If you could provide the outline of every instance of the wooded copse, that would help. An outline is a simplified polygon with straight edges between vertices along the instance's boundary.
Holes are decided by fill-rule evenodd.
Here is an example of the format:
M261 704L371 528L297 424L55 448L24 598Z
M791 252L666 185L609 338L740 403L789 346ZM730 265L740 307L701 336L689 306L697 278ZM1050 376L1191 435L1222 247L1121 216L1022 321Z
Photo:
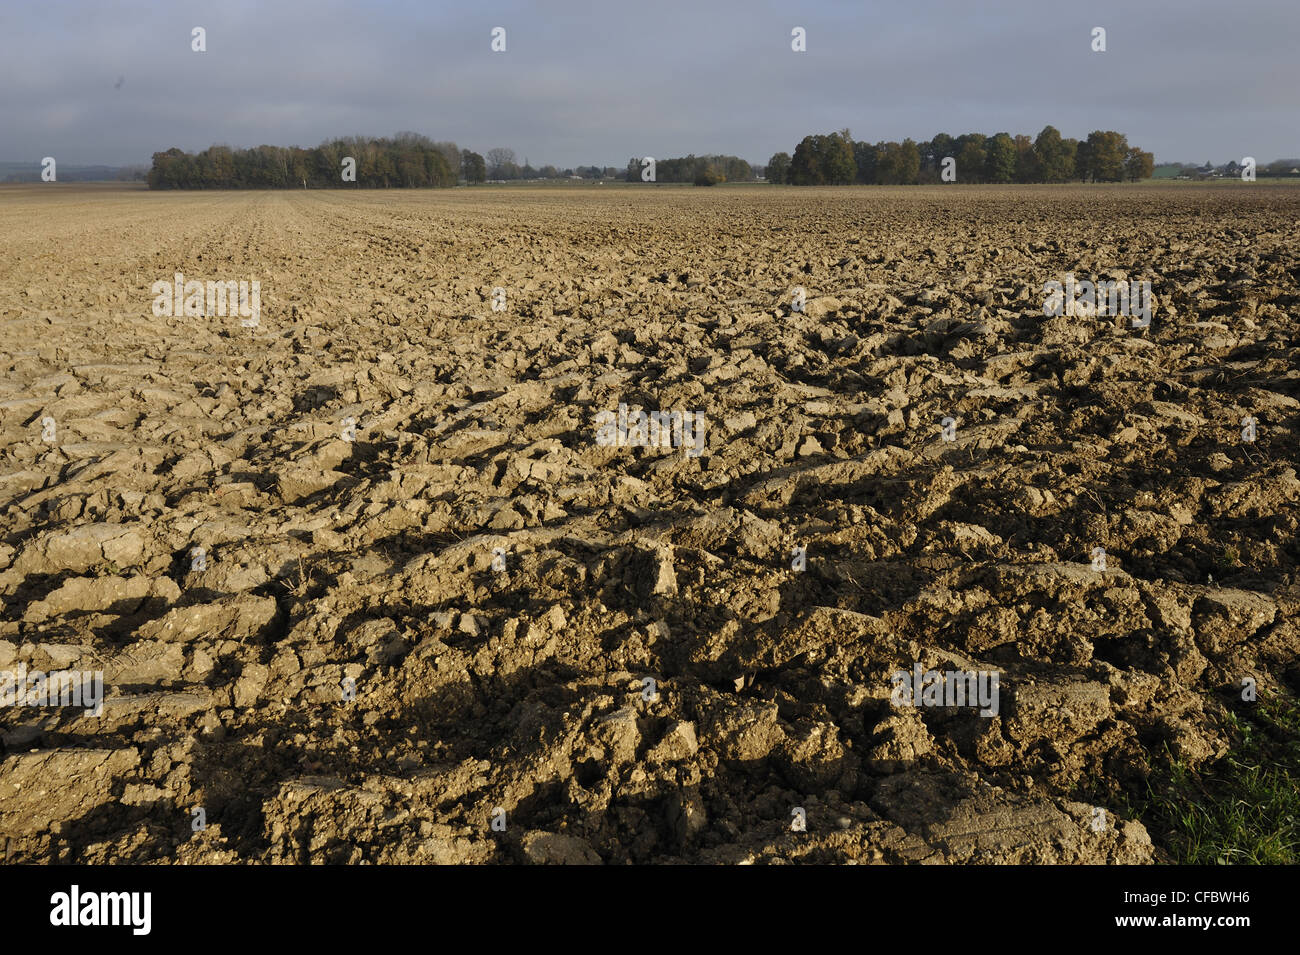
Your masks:
M177 148L154 154L148 182L153 189L261 188L392 188L451 187L462 181L471 184L510 179L592 179L613 178L619 173L615 167L585 166L561 170L549 165L536 169L527 163L517 165L514 152L501 146L487 151L487 157L449 142L436 142L418 133L406 132L387 138L345 137L309 149L263 145L242 150L216 145L194 155Z
M400 133L392 138L365 139L360 137L339 138L311 149L262 145L244 150L215 145L194 155L175 148L153 154L153 164L148 176L149 187L158 189L251 188L339 188L444 187L455 186L466 162L477 156L479 170L483 159L472 152L466 158L453 142L435 142L417 133Z
M1125 135L1114 131L1094 131L1083 141L1063 137L1055 127L1048 125L1033 139L1026 135L968 133L957 137L941 133L928 142L918 143L909 138L900 143L854 141L848 129L826 135L807 135L795 148L794 156L780 152L771 157L766 168L768 182L801 185L960 183L1059 183L1073 180L1105 182L1150 178L1154 168L1153 154L1129 145Z

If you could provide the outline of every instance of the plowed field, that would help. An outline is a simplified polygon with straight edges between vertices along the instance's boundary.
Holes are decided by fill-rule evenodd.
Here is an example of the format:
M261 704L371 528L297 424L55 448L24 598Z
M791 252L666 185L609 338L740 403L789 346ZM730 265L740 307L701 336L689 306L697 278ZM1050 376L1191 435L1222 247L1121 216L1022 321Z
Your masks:
M1172 760L1206 767L1231 749L1226 713L1300 680L1297 583L1300 189L1283 187L483 188L420 192L150 193L136 188L0 186L0 670L103 672L103 707L0 707L0 826L10 861L372 862L1151 862L1163 853L1124 802ZM1110 313L1044 316L1044 284L1065 276L1151 282L1150 327ZM155 282L259 282L261 311L253 328L237 314L155 314ZM995 674L991 716L952 699L900 705L896 672ZM663 429L637 424L662 410Z

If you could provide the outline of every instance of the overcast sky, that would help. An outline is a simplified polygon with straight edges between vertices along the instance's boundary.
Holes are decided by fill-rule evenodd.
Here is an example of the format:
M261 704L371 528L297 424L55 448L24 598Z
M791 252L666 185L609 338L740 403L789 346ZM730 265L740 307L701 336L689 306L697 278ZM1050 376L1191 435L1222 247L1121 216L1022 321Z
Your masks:
M278 0L146 3L129 0L4 0L0 5L0 161L35 161L50 154L63 164L148 164L152 153L175 145L192 152L215 143L313 146L336 135L386 135L409 129L483 153L494 145L514 148L521 162L623 166L631 156L730 153L760 163L809 134L850 127L855 139L896 140L970 131L1036 134L1048 122L1074 138L1096 129L1116 129L1163 161L1223 162L1249 155L1261 162L1300 155L1300 0L661 0L630 2L439 0ZM191 51L191 28L205 27L207 52ZM791 51L791 29L807 30L807 52ZM1106 28L1107 52L1091 51L1091 30ZM505 27L507 51L491 52L491 30Z

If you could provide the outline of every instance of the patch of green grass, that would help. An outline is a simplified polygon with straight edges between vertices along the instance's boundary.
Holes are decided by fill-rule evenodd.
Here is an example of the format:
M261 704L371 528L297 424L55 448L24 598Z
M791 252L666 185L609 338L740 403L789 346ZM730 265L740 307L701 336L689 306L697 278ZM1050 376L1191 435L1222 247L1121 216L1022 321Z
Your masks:
M1169 852L1176 862L1187 864L1294 864L1300 861L1300 704L1293 698L1271 694L1255 703L1245 703L1230 718L1235 739L1234 750L1206 772L1194 773L1181 761L1174 761L1162 780L1149 782L1146 798L1131 806L1146 825L1155 842Z

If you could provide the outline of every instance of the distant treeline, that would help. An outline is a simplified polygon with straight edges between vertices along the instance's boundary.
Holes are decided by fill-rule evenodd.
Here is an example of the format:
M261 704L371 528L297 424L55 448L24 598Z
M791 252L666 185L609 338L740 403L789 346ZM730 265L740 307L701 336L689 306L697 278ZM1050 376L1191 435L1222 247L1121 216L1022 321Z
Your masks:
M1229 178L1234 179L1240 177L1245 167L1235 159L1217 167L1208 161L1203 165L1176 162L1157 164L1153 176L1157 179L1169 179L1178 178L1199 180ZM1270 163L1257 165L1256 174L1258 178L1300 178L1300 159L1278 159Z
M467 183L482 182L486 179L491 181L578 179L590 180L613 179L619 174L615 167L594 165L560 169L550 164L534 168L526 159L523 165L518 164L514 150L504 147L496 147L488 150L485 160L476 154L472 154L476 160L473 169L462 167L462 173Z
M366 139L359 137L340 138L311 149L263 145L245 150L215 145L195 155L174 148L153 155L153 165L147 177L151 189L257 188L342 188L447 187L456 185L464 157L453 142L435 142L417 133L400 133L392 138ZM355 179L345 179L346 157L354 160Z
M238 150L215 145L194 155L175 148L154 154L148 181L152 189L256 188L405 188L454 186L459 181L475 185L489 180L540 179L613 179L619 174L615 167L585 166L560 170L550 164L536 169L526 162L520 167L512 150L500 147L489 150L487 157L449 142L436 142L420 134L405 131L390 138L349 137L334 140L312 149L266 145Z
M696 156L692 154L681 158L655 160L655 182L692 183L699 185L712 185L723 182L751 181L757 177L749 162L735 156L723 155L712 155ZM643 170L649 167L644 159L631 158L626 168L626 180L630 182L642 182Z
M147 166L124 166L90 165L82 166L59 163L57 167L57 182L68 182L142 181L146 178ZM0 162L0 181L9 182L41 182L43 166L39 163Z
M905 139L902 143L853 141L849 129L827 135L808 135L797 145L793 157L783 151L772 156L765 170L768 182L798 185L883 184L912 184L951 181L962 183L1057 183L1075 180L1112 182L1150 178L1154 167L1153 154L1129 145L1124 134L1111 131L1093 131L1085 141L1062 137L1057 129L1048 125L1033 139L1026 135L968 133L957 137L941 133L926 143Z

